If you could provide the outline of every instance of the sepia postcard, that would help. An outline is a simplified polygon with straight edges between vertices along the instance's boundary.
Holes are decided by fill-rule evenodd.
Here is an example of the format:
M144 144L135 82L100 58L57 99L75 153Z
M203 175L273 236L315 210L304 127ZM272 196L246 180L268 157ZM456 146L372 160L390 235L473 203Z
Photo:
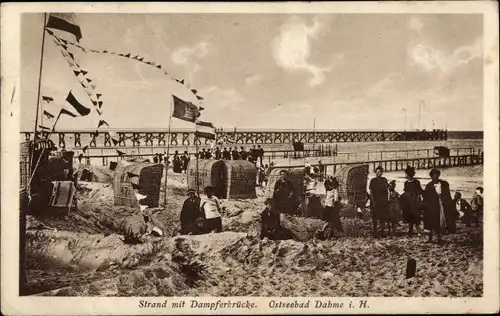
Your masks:
M499 72L498 3L493 1L393 2L77 3L5 3L1 11L1 304L4 315L158 315L239 314L321 314L498 313L500 308L499 255Z

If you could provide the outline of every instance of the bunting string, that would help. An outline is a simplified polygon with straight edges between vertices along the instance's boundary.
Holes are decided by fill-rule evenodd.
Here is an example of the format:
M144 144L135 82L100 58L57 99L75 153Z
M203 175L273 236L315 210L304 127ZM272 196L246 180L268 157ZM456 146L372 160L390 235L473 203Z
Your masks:
M186 87L195 95L198 100L204 100L204 98L198 95L198 91L187 86L184 79L179 79L169 74L166 70L162 68L162 65L153 61L147 61L145 57L143 57L136 55L132 57L132 53L119 53L111 51L106 50L102 50L89 49L84 47L79 44L68 41L60 38L52 32L48 33L64 47L68 47L70 45L80 49L84 52L90 52L100 54L107 54L129 59L145 64L158 69L162 71L164 75L168 77L178 83Z
M48 31L52 37L55 43L60 49L62 55L69 65L73 73L76 77L95 108L99 115L103 114L102 113L101 109L103 105L103 102L101 98L102 94L96 92L97 86L93 84L93 80L87 75L89 71L82 69L76 60L73 53L69 52L68 49L67 41L61 39L56 36L50 31Z

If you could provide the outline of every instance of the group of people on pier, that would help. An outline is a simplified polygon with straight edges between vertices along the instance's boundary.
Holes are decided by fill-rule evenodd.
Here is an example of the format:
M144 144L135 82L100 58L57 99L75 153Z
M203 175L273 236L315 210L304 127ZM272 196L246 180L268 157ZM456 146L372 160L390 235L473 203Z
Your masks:
M202 149L202 151L198 153L200 159L204 159L231 160L244 160L249 161L255 164L258 162L263 166L263 159L265 151L260 145L255 145L247 151L242 145L239 150L235 145L235 147L223 148L223 151L217 146L213 151L213 152L209 149Z

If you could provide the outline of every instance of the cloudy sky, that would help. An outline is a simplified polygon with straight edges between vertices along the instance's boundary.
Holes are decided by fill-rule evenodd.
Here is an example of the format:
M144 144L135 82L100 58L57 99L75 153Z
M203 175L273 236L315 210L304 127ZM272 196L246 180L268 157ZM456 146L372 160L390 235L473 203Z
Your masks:
M433 15L329 14L312 15L244 14L77 14L76 18L82 30L82 46L91 49L137 54L160 64L174 77L183 78L205 98L203 119L212 121L216 126L261 129L312 128L315 121L316 129L405 129L405 111L407 129L443 127L454 130L482 130L482 19L480 15ZM103 95L103 116L113 128L167 128L172 93L194 102L188 89L176 84L156 68L112 55L79 52L76 57ZM29 14L22 17L22 56L22 113L21 130L33 129L36 103L43 15ZM66 62L51 38L46 38L42 93L55 99L54 103L44 105L44 109L55 111L56 104L62 104L69 90L73 89L83 104L90 104ZM57 128L95 128L98 117L94 112L88 117L75 119L63 118ZM171 128L187 128L187 123L173 119Z

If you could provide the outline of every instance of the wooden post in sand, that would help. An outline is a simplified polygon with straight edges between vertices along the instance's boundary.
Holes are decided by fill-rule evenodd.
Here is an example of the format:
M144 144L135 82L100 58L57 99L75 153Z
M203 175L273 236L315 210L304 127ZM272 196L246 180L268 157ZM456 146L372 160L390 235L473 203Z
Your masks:
M410 259L407 261L406 274L406 279L410 278L415 277L416 273L416 260L414 259Z

